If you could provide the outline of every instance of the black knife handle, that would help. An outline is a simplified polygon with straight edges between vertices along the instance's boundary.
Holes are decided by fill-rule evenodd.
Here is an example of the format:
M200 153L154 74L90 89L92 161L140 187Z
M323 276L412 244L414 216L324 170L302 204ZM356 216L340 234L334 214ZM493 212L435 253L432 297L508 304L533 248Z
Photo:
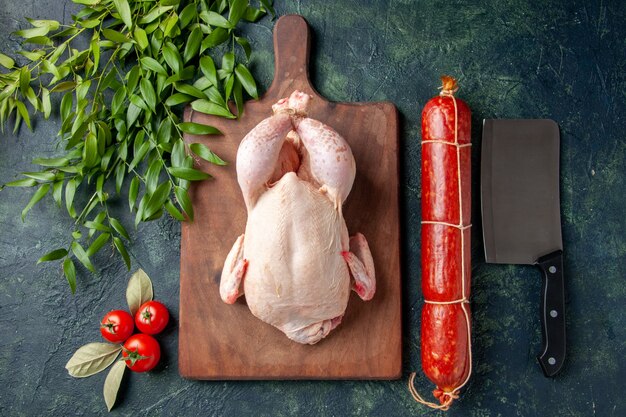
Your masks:
M566 339L565 316L563 256L562 249L539 258L537 262L543 273L543 277L541 313L541 321L543 333L543 353L538 356L539 363L546 377L552 377L560 371L564 362L566 354Z

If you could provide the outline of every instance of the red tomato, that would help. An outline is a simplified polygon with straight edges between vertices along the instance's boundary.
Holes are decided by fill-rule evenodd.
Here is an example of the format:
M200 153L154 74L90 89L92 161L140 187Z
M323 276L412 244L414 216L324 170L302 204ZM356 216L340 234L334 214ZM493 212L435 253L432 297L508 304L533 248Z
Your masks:
M160 347L157 341L151 336L144 334L135 334L128 339L124 345L122 356L124 357L127 367L136 372L144 372L149 371L157 365L160 359Z
M103 337L107 340L114 343L122 343L133 333L134 327L134 322L132 316L127 312L123 310L113 310L105 315L101 322L100 330Z
M160 333L166 326L169 320L169 313L166 307L161 303L157 301L148 301L140 307L135 316L135 322L137 327L141 332L152 335Z

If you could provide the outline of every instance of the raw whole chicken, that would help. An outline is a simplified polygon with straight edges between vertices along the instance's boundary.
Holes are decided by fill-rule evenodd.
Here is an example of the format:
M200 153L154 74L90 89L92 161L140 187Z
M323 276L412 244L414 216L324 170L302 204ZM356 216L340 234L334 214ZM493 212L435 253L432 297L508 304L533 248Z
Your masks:
M336 131L321 122L306 117L310 96L295 90L288 98L282 99L272 106L274 115L262 121L245 136L238 149L236 163L237 175L246 205L248 216L245 232L236 241L225 261L220 283L220 296L225 303L232 304L245 293L248 307L257 318L276 327L294 341L304 344L317 343L339 325L346 309L351 288L364 300L370 300L374 295L376 287L373 259L364 236L358 233L350 238L342 213L342 205L352 187L356 171L355 162L349 145Z

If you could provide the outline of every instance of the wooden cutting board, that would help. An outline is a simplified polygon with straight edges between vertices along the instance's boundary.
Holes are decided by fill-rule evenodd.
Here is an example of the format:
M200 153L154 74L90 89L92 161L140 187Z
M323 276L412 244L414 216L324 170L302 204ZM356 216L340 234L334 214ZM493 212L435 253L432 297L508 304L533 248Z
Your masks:
M184 120L218 127L225 135L208 137L188 135L184 138L187 143L202 142L231 164L225 168L198 162L199 168L214 175L214 179L194 184L190 189L196 220L182 224L181 255L179 344L179 372L184 377L198 379L393 379L401 377L401 284L398 191L398 118L395 106L390 103L333 103L326 100L315 91L308 77L310 35L307 23L301 16L291 15L280 17L274 28L275 76L272 85L260 100L246 102L243 116L237 120L228 120L186 110ZM364 302L353 292L342 324L316 345L300 345L290 340L278 330L253 317L242 296L234 306L221 302L218 289L223 263L236 238L244 232L247 215L242 195L236 179L235 158L240 140L261 120L271 115L271 105L296 89L313 95L309 116L324 122L338 131L351 145L357 165L356 181L343 209L350 235L362 231L369 243L376 267L377 293L372 301Z

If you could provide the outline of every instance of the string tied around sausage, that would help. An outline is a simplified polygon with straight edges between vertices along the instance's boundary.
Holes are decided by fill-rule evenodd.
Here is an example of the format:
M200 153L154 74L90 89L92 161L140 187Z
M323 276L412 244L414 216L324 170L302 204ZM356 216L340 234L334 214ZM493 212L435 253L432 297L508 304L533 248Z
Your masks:
M456 79L452 77L443 75L445 76L441 76L442 86L438 88L441 89L440 96L452 97L457 92L459 88Z
M425 400L417 391L415 387L414 382L416 376L416 372L412 372L410 375L408 384L409 390L411 394L415 401L431 408L440 410L447 411L452 403L459 398L459 393L460 389L456 389L452 391L434 390L437 391L442 391L438 398L443 401L439 404Z

